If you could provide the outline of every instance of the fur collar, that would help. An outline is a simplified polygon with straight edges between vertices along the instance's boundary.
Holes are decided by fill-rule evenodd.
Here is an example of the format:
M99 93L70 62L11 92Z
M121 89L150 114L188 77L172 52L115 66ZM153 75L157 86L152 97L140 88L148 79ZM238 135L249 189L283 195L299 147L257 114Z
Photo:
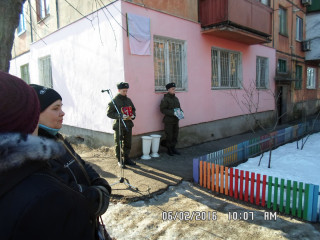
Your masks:
M65 150L63 146L55 141L35 136L16 133L8 133L4 134L0 134L0 173L11 169L16 168L29 161L48 161L49 159L56 158L64 154Z

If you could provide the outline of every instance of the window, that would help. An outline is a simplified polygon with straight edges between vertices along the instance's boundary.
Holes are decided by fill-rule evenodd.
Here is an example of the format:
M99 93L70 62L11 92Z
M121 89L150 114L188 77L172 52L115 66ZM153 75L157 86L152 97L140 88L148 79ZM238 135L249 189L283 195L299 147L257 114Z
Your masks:
M279 33L283 35L287 35L287 13L286 9L279 7Z
M303 20L299 17L297 17L296 20L296 40L299 41L303 41Z
M212 85L211 83L212 88L240 88L240 83L242 79L241 66L241 54L238 52L230 51L222 49L212 48Z
M298 89L302 89L302 66L298 65L296 65L296 75L295 88Z
M37 19L39 21L43 19L49 15L49 0L36 0Z
M287 64L286 60L280 59L278 59L278 63L277 68L278 73L285 73L287 72L287 68L286 64L287 66L286 62Z
M45 56L47 57L40 58L39 61L39 75L40 83L44 86L51 88L53 88L52 77L51 63L51 59L50 56Z
M307 70L307 89L315 89L316 86L315 85L316 81L314 80L316 79L315 72L315 68L308 67Z
M263 4L267 6L270 6L269 0L257 0L257 1L262 3Z
M176 90L185 90L187 82L186 65L186 45L184 41L155 36L154 39L154 64L155 86L155 91L166 91L165 86L167 83L174 82L176 83Z
M21 78L22 79L28 84L30 83L29 66L29 64L25 64L25 65L20 66Z
M17 29L18 33L18 35L23 34L21 33L25 32L26 28L25 27L25 20L24 9L22 5L22 10L20 16L19 24Z
M268 73L269 69L268 64L268 58L262 57L257 56L256 61L256 87L259 88L267 88L268 84Z

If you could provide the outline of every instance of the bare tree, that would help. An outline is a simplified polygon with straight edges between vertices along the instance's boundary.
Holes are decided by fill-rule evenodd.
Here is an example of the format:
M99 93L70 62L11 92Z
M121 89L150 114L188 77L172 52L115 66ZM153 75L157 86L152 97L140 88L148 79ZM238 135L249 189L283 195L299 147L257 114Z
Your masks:
M0 3L0 57L0 70L8 72L10 67L10 61L12 57L11 53L14 40L15 31L19 24L19 16L22 10L23 3L27 0L1 0Z

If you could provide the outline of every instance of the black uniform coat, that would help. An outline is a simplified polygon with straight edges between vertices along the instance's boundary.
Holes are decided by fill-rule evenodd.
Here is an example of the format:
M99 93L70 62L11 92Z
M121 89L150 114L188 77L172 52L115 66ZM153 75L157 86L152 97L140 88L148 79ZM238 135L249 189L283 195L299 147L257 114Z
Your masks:
M176 124L180 121L179 120L174 114L174 109L176 108L180 108L180 104L179 100L175 95L175 94L166 93L163 98L160 104L160 111L165 115L163 119L163 122L166 124Z
M48 167L48 159L59 156L64 151L62 146L52 141L29 135L11 134L0 134L0 240L18 240L22 239L43 240L68 240L72 239L83 240L93 240L95 233L95 219L90 216L86 198L66 185L60 180L55 175Z

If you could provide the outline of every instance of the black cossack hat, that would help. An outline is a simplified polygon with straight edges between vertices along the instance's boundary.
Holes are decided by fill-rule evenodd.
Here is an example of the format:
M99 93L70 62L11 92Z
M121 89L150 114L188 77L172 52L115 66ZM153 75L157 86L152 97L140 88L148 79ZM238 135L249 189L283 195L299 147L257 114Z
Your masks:
M53 89L38 85L34 84L30 84L30 85L36 92L38 96L40 104L40 112L42 112L53 103L58 100L62 100L62 98L58 92L57 92Z
M171 82L173 83L168 83L166 86L166 88L167 90L173 87L176 87L175 83Z
M117 88L120 89L128 89L129 88L129 84L126 82L119 82L121 83L117 84Z

